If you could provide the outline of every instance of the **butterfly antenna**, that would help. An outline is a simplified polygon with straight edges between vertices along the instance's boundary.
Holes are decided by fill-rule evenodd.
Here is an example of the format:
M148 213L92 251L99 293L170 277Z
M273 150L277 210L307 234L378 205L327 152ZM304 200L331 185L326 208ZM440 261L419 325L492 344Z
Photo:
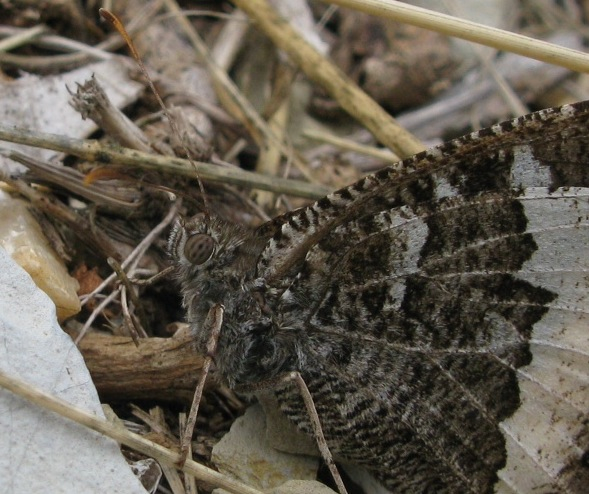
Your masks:
M209 218L209 209L204 186L196 168L196 166L175 122L154 85L145 65L139 55L131 38L125 28L123 24L118 17L107 9L100 8L99 13L101 17L112 25L119 33L126 43L132 55L140 69L157 101L167 118L171 128L175 135L179 137L182 148L186 155L188 160L195 169L196 177L203 200L205 217Z

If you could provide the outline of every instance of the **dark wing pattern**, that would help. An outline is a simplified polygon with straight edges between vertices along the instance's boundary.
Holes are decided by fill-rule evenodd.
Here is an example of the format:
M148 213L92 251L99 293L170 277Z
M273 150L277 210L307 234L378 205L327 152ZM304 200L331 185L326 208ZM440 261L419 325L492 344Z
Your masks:
M385 169L300 210L284 215L260 228L258 235L271 238L259 257L256 276L267 283L265 302L279 328L297 335L301 371L312 392L331 448L340 457L366 466L393 492L588 492L589 481L589 103L584 102L525 116L458 139L404 161L401 170ZM277 391L284 412L303 430L311 430L300 399L285 389Z

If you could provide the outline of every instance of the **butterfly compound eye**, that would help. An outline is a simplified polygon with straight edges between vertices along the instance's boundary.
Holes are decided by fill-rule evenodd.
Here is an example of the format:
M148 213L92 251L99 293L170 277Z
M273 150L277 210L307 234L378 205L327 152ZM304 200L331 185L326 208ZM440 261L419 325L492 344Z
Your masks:
M187 239L184 248L184 256L189 262L195 265L200 265L207 261L211 256L214 250L215 242L211 236L204 234L196 234Z

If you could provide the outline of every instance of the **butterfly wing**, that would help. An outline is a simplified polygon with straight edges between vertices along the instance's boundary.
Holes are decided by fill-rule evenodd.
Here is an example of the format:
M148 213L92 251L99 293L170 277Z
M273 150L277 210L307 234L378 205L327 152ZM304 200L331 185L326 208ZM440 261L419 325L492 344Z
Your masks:
M588 145L589 104L581 103L529 115L456 140L403 162L402 171L385 169L308 207L279 218L261 230L274 233L260 257L257 274L275 289L267 302L283 327L302 332L300 347L310 365L300 368L315 400L329 444L337 456L368 466L394 492L584 492L589 484L589 329L586 324L589 307L589 170ZM285 413L304 430L310 430L303 406L294 394L284 390L277 392Z

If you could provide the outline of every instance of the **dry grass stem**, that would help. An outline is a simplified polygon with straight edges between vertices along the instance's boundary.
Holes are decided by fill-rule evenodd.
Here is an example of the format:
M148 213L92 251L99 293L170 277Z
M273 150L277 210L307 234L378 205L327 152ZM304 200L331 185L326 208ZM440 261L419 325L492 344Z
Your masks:
M458 38L510 52L580 72L589 72L589 55L579 51L573 50L500 29L487 26L441 13L413 6L395 0L324 0L330 3L356 10L382 18L394 20Z
M168 465L175 465L180 457L179 453L166 448L143 437L113 424L86 411L75 407L69 403L18 379L12 377L0 372L0 386L40 407L51 411L113 439L118 442ZM222 488L234 494L262 494L261 492L188 459L182 468L183 472Z
M377 140L401 156L407 157L423 150L424 146L417 139L396 123L394 119L379 105L361 89L340 69L311 45L284 19L277 14L265 0L234 0L235 4L257 22L257 27L263 31L278 47L286 52L297 66L312 80L322 86L347 112L370 130Z
M266 176L232 167L220 167L201 162L188 160L172 157L148 154L126 148L105 145L96 141L76 139L58 135L5 127L0 125L0 140L53 150L71 154L92 162L133 166L145 169L151 169L166 173L172 173L185 176L194 177L196 172L203 180L249 187L311 199L319 199L331 191L327 187L302 181Z
M29 42L42 34L47 32L48 30L47 26L43 25L38 25L31 28L23 30L1 41L0 42L0 52L9 51Z
M215 63L205 43L184 15L175 0L164 0L167 7L171 13L177 14L176 20L207 67L216 84L217 95L228 111L234 115L248 130L261 148L271 144L277 146L285 157L292 160L296 167L307 179L312 180L312 175L303 161L295 155L295 151L287 146L273 131L266 121L260 116L246 97L242 94L226 72Z
M355 152L376 158L388 163L395 163L401 159L391 151L387 149L381 149L371 146L363 145L348 139L338 137L330 133L315 131L310 131L308 130L303 132L303 135L308 138L321 142L333 145L346 151L351 151Z

